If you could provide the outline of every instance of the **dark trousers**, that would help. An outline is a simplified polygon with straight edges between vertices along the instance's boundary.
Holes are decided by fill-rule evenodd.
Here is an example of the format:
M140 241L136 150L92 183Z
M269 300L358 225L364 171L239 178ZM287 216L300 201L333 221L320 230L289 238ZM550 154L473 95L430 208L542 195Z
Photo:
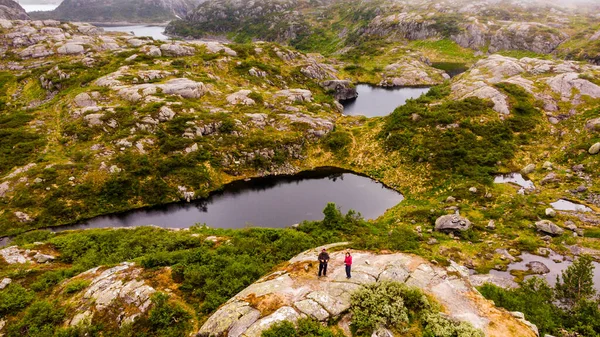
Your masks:
M326 276L327 274L327 262L320 262L319 267L319 271L318 276L320 277L321 275Z
M351 265L346 265L345 268L347 278L351 278Z

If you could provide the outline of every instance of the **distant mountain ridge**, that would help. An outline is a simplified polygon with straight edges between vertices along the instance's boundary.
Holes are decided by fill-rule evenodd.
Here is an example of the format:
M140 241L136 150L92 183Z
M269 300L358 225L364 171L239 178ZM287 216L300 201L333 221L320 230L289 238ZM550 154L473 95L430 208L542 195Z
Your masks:
M179 18L183 18L203 0L64 0L54 11L45 13L36 13L33 17L43 19L49 18L68 21L99 22L164 22Z
M12 0L0 0L0 19L17 20L25 20L30 19L28 15L25 11L19 4Z

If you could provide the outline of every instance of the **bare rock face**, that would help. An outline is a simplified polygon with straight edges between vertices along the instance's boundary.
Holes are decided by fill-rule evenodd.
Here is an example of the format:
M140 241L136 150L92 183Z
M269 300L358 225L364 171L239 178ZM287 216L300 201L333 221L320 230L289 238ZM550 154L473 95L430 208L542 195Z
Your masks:
M485 332L487 336L502 337L534 337L535 333L505 311L498 310L475 290L467 279L468 275L461 267L455 264L447 268L438 267L430 264L419 257L406 254L378 254L357 251L353 253L353 277L346 280L343 262L344 251L330 253L329 273L327 278L317 279L316 274L317 256L320 248L302 253L289 261L289 266L264 277L242 291L227 302L210 317L199 330L198 336L231 336L260 337L261 333L276 323L287 320L294 322L300 318L309 317L322 322L342 317L349 311L351 294L364 285L387 280L405 283L410 286L418 287L434 297L447 309L446 313L455 320L468 322ZM506 326L512 327L497 332L499 319ZM505 331L515 331L515 335L507 335ZM382 330L380 336L386 336Z
M123 263L119 265L108 269L103 269L99 267L92 269L81 274L72 279L63 282L62 287L74 280L84 280L89 281L89 286L84 289L69 300L75 308L75 313L68 321L69 326L74 326L87 319L91 319L97 314L103 314L106 309L112 304L117 303L122 306L124 315L117 317L120 325L133 321L136 317L145 312L150 308L151 304L150 296L157 291L139 278L143 270L132 263Z
M465 231L471 228L471 222L465 218L455 214L445 215L438 218L435 223L435 231Z
M499 30L491 37L489 51L492 53L502 50L529 50L534 52L547 54L552 52L557 46L568 38L567 35L555 29L543 24L527 22L513 23Z
M29 20L29 16L21 6L16 2L12 0L0 0L0 19L9 20Z
M379 84L380 86L389 87L412 86L430 86L439 84L450 78L445 72L431 67L426 63L421 60L408 58L397 62L393 64L386 66L383 73L383 78Z

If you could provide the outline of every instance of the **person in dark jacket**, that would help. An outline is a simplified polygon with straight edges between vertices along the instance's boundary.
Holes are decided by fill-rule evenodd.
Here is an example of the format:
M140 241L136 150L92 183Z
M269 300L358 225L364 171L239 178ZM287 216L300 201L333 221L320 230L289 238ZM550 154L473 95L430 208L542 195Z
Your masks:
M345 255L345 260L344 262L345 266L347 280L351 278L351 273L352 257L350 253L350 252L347 251Z
M322 275L326 277L327 275L327 265L330 258L325 248L323 248L321 253L320 253L318 257L319 263L319 269L318 276L321 277Z

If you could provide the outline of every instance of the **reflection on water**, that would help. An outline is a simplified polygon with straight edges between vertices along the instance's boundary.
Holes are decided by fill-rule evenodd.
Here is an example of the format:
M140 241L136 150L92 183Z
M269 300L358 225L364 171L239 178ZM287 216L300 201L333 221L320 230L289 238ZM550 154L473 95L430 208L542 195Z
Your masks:
M590 208L584 205L580 204L564 199L559 199L559 200L555 202L550 204L554 209L562 211L567 211L586 212L590 212L594 211Z
M528 253L524 253L518 257L523 260L522 261L509 264L507 271L490 270L490 274L511 278L510 271L513 270L527 271L528 269L527 264L534 261L540 262L547 266L550 271L549 273L542 275L532 275L525 277L527 278L536 277L534 276L544 277L550 285L555 285L556 281L556 277L561 275L562 271L568 268L571 262L565 261L563 256L553 253L547 257L539 256ZM600 264L596 262L593 262L594 267L594 274L593 276L595 287L600 292Z
M101 27L108 32L114 31L121 32L133 33L136 37L151 37L156 40L167 40L170 38L164 34L165 27L159 26L136 25L126 26L116 26L100 25L96 25Z
M129 211L125 213L98 217L79 225L56 227L56 231L87 228L126 227L135 226L154 225L166 228L186 228L198 223L206 223L209 227L226 228L242 228L249 225L261 227L286 227L305 220L314 220L323 219L322 211L328 202L334 202L345 212L352 208L368 219L376 218L403 200L403 195L369 178L333 168L324 168L291 176L282 176L261 178L237 182L227 185L222 191L212 194L209 198L189 203L177 203L159 207Z
M532 181L524 178L520 173L512 173L510 174L500 175L495 177L494 182L495 183L512 183L522 187L526 189L534 189L535 187Z
M356 86L358 97L350 100L346 100L341 102L344 107L344 114L349 115L361 115L369 117L385 116L393 112L397 107L405 104L408 99L417 98L429 90L429 88L413 88L409 87L399 88L391 88L375 87L370 85L360 84Z

